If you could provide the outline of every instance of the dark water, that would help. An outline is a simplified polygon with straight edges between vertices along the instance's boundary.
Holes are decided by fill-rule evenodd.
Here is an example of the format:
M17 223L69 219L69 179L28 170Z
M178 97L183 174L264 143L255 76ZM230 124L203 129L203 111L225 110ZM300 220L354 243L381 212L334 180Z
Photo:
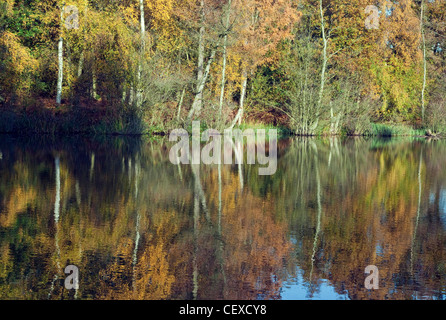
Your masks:
M170 163L168 154L171 144L164 140L143 140L135 138L117 138L91 139L76 137L66 139L45 137L23 138L0 136L0 299L312 299L444 299L446 295L446 141L400 139L392 140L362 139L289 139L280 141L277 173L273 176L258 176L258 167L249 165L177 166ZM80 288L76 291L63 289L64 269L69 264L76 265L80 272ZM379 290L365 290L365 267L375 264L379 269Z

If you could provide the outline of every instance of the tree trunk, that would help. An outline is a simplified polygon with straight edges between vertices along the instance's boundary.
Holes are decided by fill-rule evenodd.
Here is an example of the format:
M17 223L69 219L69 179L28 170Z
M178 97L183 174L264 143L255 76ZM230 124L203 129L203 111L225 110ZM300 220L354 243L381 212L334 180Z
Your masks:
M137 108L141 109L143 100L142 98L143 94L142 81L142 64L144 56L145 50L145 39L146 29L145 25L144 8L144 0L139 0L140 10L140 24L141 42L140 55L138 68L137 81L138 79L137 88L136 100Z
M181 94L181 97L178 105L177 120L179 123L181 115L181 111L183 103L186 90L186 88L184 88Z
M242 88L240 102L240 114L238 122L238 125L241 125L243 119L244 113L244 103L246 96L247 82L248 80L246 68L243 70L242 81Z
M92 90L91 95L93 99L97 99L98 98L97 91L97 78L95 66L93 66L92 71Z
M323 43L323 61L321 73L321 82L320 87L318 104L317 117L318 117L321 107L322 103L325 84L325 77L327 62L327 47L328 41L326 37L324 19L323 7L322 0L319 1L320 8L321 24L321 28Z
M232 130L236 124L241 125L243 117L244 111L244 102L246 94L247 82L247 72L245 67L242 74L242 87L240 101L239 110L230 127Z
M198 100L195 106L195 112L198 116L201 112L203 101L203 93L200 89L201 83L203 82L204 72L204 53L205 49L204 44L204 35L205 31L204 22L205 18L204 13L204 0L200 0L200 23L199 38L198 53L197 76L197 94Z
M132 85L129 90L129 105L132 106L133 106L134 102L134 97L135 95L134 90L135 92L133 85Z
M126 104L125 103L127 99L127 89L125 84L122 90L122 94L121 99L122 104Z
M85 46L80 55L80 56L77 73L78 79L83 73L84 64L85 60ZM88 5L83 12L83 17L84 19L88 19L88 15L87 17L88 11Z
M63 74L63 40L62 31L61 29L60 31L60 35L58 45L58 70L57 91L56 102L59 106L61 104L62 94ZM61 22L61 28L62 30L63 23L63 13L64 9L62 7L60 16Z
M90 166L89 176L89 180L91 183L93 176L94 172L95 160L95 155L94 151L91 155Z
M424 0L422 0L421 3L420 25L420 29L422 37L423 58L423 77L422 98L422 119L424 123L425 115L425 95L426 85L427 71L426 50L425 34L424 25Z
M77 75L78 77L82 77L81 76L83 72L84 58L85 60L84 56L84 52L83 50L80 56Z
M202 94L208 77L210 72L210 68L213 61L215 57L216 51L214 48L211 53L211 55L207 64L206 69L201 82L198 88L197 87L197 92L191 109L188 116L188 121L190 121L194 115L195 114L199 114L200 110L201 110Z
M221 119L224 100L225 89L226 77L227 52L228 31L230 22L230 14L231 10L232 0L228 0L228 6L226 14L226 18L225 31L223 49L223 55L222 74L221 91L220 95L219 114L219 115Z
M139 0L140 8L140 22L141 40L141 51L144 52L145 48L145 36L146 32L145 21L144 4L144 0Z

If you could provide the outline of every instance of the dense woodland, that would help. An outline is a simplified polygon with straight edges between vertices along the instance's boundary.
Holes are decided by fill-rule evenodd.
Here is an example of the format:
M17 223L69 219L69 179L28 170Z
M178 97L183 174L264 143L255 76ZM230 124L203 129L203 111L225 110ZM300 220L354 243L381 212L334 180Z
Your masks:
M401 124L423 129L433 134L442 132L446 125L446 0L398 1L368 0L104 0L70 0L64 1L1 0L0 8L0 131L73 132L137 133L159 131L165 132L180 126L187 128L192 120L200 119L205 127L224 128L239 125L265 124L287 128L291 133L304 135L327 134L366 134L372 132L375 123Z

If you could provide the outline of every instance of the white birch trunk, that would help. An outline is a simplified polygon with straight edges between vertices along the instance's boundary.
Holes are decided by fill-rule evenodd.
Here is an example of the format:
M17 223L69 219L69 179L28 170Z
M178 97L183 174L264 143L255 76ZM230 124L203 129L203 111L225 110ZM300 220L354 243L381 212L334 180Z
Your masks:
M58 47L58 70L57 91L56 102L59 106L61 104L62 96L63 75L63 41L62 30L61 30L60 30L61 33L59 38ZM63 23L63 15L64 7L63 9L62 7L60 16L61 22L61 28L62 29Z
M422 0L421 3L420 29L422 38L423 61L423 77L422 98L422 119L424 123L425 113L425 93L426 87L427 71L426 50L425 32L424 27L424 0Z
M181 111L183 103L186 90L186 88L184 88L182 92L180 100L178 105L177 120L179 123L181 115Z
M84 52L83 50L80 56L77 75L78 77L82 77L81 76L83 72L84 58L85 60L84 56Z
M244 103L246 96L247 83L248 79L247 72L245 68L243 71L243 76L242 89L240 101L240 115L238 121L238 125L241 125L243 120L244 112Z
M91 183L93 176L94 172L95 160L95 155L94 151L91 155L90 167L89 176L89 180Z
M146 29L145 25L144 8L144 0L139 0L140 12L140 27L141 39L140 58L138 68L137 80L138 80L137 86L138 86L136 97L137 108L139 109L142 107L143 97L142 99L143 94L142 81L142 63L144 58L145 48L145 39Z
M221 91L220 95L219 114L220 118L222 115L222 111L223 107L225 90L226 76L227 53L228 32L230 21L230 15L232 3L232 0L228 0L228 6L226 14L225 31L223 49L223 53L222 74Z
M188 116L188 120L190 121L194 115L195 114L199 114L201 106L202 98L202 93L204 89L206 82L210 72L210 68L213 61L215 57L216 52L215 48L213 51L212 49L211 55L207 64L206 69L201 82L198 88L197 87L197 92L191 109Z
M247 82L247 73L246 69L244 69L242 75L242 85L240 101L239 110L230 127L232 130L236 124L241 125L243 117L244 111L244 102L246 94Z
M204 72L204 53L205 49L204 44L204 37L205 31L204 22L205 18L204 13L204 0L200 0L200 22L199 39L198 54L197 77L197 94L198 100L195 106L195 112L198 116L201 112L203 101L203 93L200 89L201 83L203 82Z
M97 91L97 77L95 68L93 65L92 72L92 90L91 95L93 99L97 99L98 98Z
M319 95L318 106L317 115L316 115L318 119L318 117L322 103L324 91L325 83L325 77L327 62L327 47L328 41L326 37L325 28L324 17L322 0L319 0L320 10L321 24L321 28L323 43L323 61L321 73L321 81Z
M129 105L133 106L135 93L133 92L135 91L133 86L131 86L129 92Z
M141 50L144 51L145 49L145 37L146 29L145 25L144 6L144 0L139 0L140 8L140 21L141 39Z

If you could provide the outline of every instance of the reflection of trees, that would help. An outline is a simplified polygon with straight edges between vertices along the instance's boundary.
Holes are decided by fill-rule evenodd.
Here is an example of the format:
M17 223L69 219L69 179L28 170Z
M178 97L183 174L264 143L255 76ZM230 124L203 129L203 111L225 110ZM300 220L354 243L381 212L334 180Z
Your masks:
M58 279L62 269L60 261L60 248L59 241L60 237L59 233L60 233L59 229L60 209L61 192L60 165L60 160L59 156L56 156L55 163L55 186L56 184L55 191L54 214L54 222L56 231L55 232L55 253L56 271L53 279L51 283L51 287L48 296L50 299L54 291L55 281Z
M0 168L0 298L16 297L46 300L56 273L63 269L67 261L80 267L81 282L77 298L130 299L236 299L279 298L282 282L300 270L311 294L317 293L321 278L328 280L337 291L355 299L378 298L442 297L446 283L446 227L440 214L444 209L446 143L442 141L423 142L323 139L299 139L282 141L277 175L260 177L256 166L173 166L168 161L168 150L162 141L149 141L113 139L98 141L73 139L66 142L10 141L6 138L0 142L3 157ZM364 268L372 263L380 268L380 290L371 293L364 290ZM55 279L51 299L74 298L74 293L63 291L61 279ZM55 165L56 154L60 159L59 165ZM292 247L290 237L297 242Z
M420 217L421 210L422 184L422 179L421 175L422 167L422 152L421 150L420 155L418 174L418 185L419 189L418 196L418 201L417 208L416 221L413 235L412 240L410 254L411 252L411 256L410 260L411 264L410 269L412 277L414 275L413 271L414 257L414 247L418 228Z
M245 191L241 202L236 200L237 194L241 193L240 187L235 176L232 174L223 181L222 201L223 205L222 220L222 237L225 244L224 249L225 273L227 280L223 297L227 299L252 299L257 297L272 298L278 297L281 284L283 263L288 257L291 246L287 236L286 223L276 220L275 216L274 201L270 196L261 200Z
M0 183L0 223L5 232L0 234L0 293L2 297L24 292L23 298L46 299L50 291L50 299L74 298L74 293L63 290L63 271L66 261L79 266L81 278L77 298L129 299L208 298L236 298L277 297L282 277L282 267L290 248L285 222L275 219L274 200L270 195L267 200L255 196L247 189L241 194L239 170L230 166L192 168L185 165L180 171L168 161L168 150L162 142L124 143L118 139L102 143L69 141L65 143L32 144L16 142L0 144L3 155L0 170L3 179ZM54 166L56 153L61 160ZM55 208L55 194L59 195L56 202L57 214ZM55 272L61 275L54 280Z
M312 141L312 146L315 154L314 159L315 160L314 165L314 169L316 177L317 193L316 192L317 202L317 221L316 230L313 243L313 249L311 259L311 269L309 279L311 283L313 280L313 274L315 259L316 252L318 241L319 234L321 230L322 211L321 196L321 181L319 171L319 166L317 146Z
M332 150L333 142L317 141L317 152L311 148L308 140L302 141L296 140L278 165L287 172L286 187L274 196L283 202L278 203L279 211L287 212L297 241L297 263L303 271L305 282L312 283L313 278L329 280L340 294L348 293L349 297L355 299L411 298L413 294L421 297L420 291L429 297L434 292L442 292L442 282L433 279L445 276L443 257L445 249L437 245L434 251L425 244L426 224L434 225L424 217L425 205L433 195L430 187L445 189L444 183L438 177L432 180L428 175L444 177L444 171L432 166L432 162L444 156L445 145L441 143L429 150L429 157L420 156L421 143L403 142L391 145L378 145L362 140L356 141L351 145L351 139L344 143L343 152L339 154ZM324 213L316 253L314 243L319 229L318 208L318 180L315 176L315 169L309 170L311 160L317 154L321 179L323 199L322 205ZM380 290L368 293L364 288L364 268L372 263L380 268ZM436 234L429 237L435 243L445 243L444 230L436 224ZM438 217L440 211L438 207L430 210ZM410 273L413 262L414 276ZM307 257L315 257L314 266L311 259ZM427 261L430 256L436 257Z

